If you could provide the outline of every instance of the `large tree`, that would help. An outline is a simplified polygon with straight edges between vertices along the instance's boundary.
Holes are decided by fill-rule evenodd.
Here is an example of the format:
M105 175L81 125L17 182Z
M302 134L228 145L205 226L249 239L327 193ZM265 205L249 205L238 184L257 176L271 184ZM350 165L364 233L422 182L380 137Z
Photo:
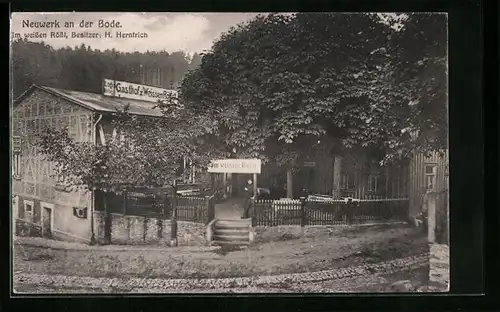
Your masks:
M442 151L448 148L447 93L447 31L446 14L403 14L391 16L381 21L391 28L392 32L389 36L387 43L369 53L376 56L382 61L370 70L361 70L353 77L357 83L351 83L346 90L351 94L358 94L365 101L359 101L354 105L348 105L340 108L332 120L339 125L348 122L348 135L344 139L345 146L380 146L385 154L384 163L407 158L416 152Z
M442 137L446 138L446 75L444 66L446 57L446 22L441 15L398 15L394 17L372 14L299 13L295 15L272 14L258 17L247 23L236 26L216 42L210 52L204 54L200 66L186 76L181 87L181 95L185 104L193 110L218 117L214 131L220 144L230 149L236 148L238 156L277 160L287 166L293 166L299 157L314 151L320 141L340 148L375 147L383 151L386 160L394 160L408 155L410 151L444 148Z

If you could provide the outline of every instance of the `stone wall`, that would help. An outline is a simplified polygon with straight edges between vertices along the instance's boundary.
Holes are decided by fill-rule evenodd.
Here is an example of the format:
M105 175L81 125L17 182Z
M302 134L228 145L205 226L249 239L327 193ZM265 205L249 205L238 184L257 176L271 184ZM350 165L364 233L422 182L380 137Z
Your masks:
M300 238L304 237L309 238L316 237L320 235L327 235L334 236L345 231L348 229L354 229L365 225L359 224L352 225L308 225L301 227L302 226L293 225L275 226L269 227L259 226L253 227L254 232L256 235L256 242L263 242L284 240ZM399 224L395 222L392 224Z
M205 224L183 221L178 221L178 227L177 236L179 245L202 245L206 244L205 231L206 233L206 226Z
M102 212L94 211L93 214L93 229L95 238L98 244L99 243L104 243L105 236L104 233L105 233L104 228L105 220L104 213Z
M288 238L293 238L302 237L307 227L295 226L278 226L268 227L258 226L253 228L256 235L256 242L266 242L271 241L282 240Z
M113 213L111 216L111 244L150 244L171 245L171 220L162 220L154 218L117 214ZM198 223L183 221L177 221L177 242L179 246L206 245L205 235L206 225ZM105 213L96 211L94 214L94 232L98 243L104 243L104 225Z
M256 235L256 241L261 242L274 241L285 240L303 237L314 237L318 235L331 234L335 232L340 231L348 227L359 227L359 225L324 225L320 226L314 225L305 226L303 227L295 225L287 225L285 226L261 227L263 226L254 227L254 231Z

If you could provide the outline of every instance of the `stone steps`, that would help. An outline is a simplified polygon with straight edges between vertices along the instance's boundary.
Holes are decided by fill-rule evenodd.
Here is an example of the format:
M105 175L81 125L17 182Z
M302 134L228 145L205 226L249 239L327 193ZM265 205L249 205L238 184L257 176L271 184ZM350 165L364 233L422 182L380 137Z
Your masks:
M220 246L229 245L235 246L240 245L250 245L253 239L253 235L251 227L251 219L237 219L233 220L229 219L216 219L211 222L207 228L207 239L210 245L216 245Z

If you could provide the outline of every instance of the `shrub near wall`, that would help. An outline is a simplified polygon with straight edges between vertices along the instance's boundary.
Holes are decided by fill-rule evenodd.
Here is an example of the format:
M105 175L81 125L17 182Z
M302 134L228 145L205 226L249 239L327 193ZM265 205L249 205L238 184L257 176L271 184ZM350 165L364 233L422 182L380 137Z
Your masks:
M41 225L39 225L25 221L21 219L16 219L15 224L15 234L18 236L30 236L41 237L42 235L42 230Z

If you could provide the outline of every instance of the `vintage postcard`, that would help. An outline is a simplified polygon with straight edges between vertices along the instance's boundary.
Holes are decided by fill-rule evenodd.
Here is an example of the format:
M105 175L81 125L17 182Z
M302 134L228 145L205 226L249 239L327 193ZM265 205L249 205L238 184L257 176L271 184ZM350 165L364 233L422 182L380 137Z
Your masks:
M11 14L11 96L12 290L17 294L306 293L421 292L449 292L448 185L448 15L440 13L82 13L18 13Z

